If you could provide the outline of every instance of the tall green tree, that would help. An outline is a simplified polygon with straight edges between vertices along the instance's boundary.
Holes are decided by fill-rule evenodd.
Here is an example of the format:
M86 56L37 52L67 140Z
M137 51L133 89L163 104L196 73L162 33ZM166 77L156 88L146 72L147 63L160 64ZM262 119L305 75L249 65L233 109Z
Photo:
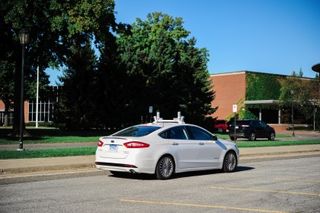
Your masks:
M313 104L314 108L314 115L315 125L316 129L320 130L320 76L318 73L313 80L312 78L310 85L309 84L309 89L312 100L311 100Z
M154 106L155 109L161 112L164 117L170 117L175 116L177 111L181 111L186 117L188 121L199 123L203 121L206 115L213 113L215 111L211 107L211 102L214 96L207 69L208 54L206 49L200 49L196 47L196 41L184 27L182 18L174 18L168 15L156 12L148 15L146 20L137 19L132 25L130 33L120 33L117 40L120 62L126 70L128 79L125 87L134 101L128 102L127 107L135 111L137 115L143 115L147 114L148 106Z
M60 79L64 84L60 95L55 118L56 124L62 128L69 129L87 129L95 125L94 121L95 115L95 105L92 100L92 92L94 91L95 81L95 69L96 61L94 52L91 48L89 40L87 41L82 48L72 47L74 54L66 61L67 67L63 75Z
M6 95L6 97L14 97L15 112L18 112L19 101L20 81L21 57L20 55L21 49L18 38L19 31L26 28L30 35L30 42L27 46L26 51L26 70L36 71L35 67L40 66L42 73L48 66L55 67L65 65L73 53L70 47L76 45L81 48L82 43L77 41L82 39L86 40L90 40L90 44L95 43L96 46L103 46L105 35L110 34L110 30L114 25L114 0L76 0L66 1L54 0L50 1L30 0L15 0L13 1L5 1L0 4L0 15L1 61L7 65L1 67L1 72L7 74L2 76L9 76L10 72L14 71L15 92L14 95ZM19 116L15 115L15 122L17 125ZM27 72L25 76L30 76ZM13 65L14 70L11 70Z
M313 115L313 114L309 112L312 112L314 107L312 101L314 98L311 93L310 86L312 82L312 80L303 79L303 72L301 71L298 73L294 71L293 71L292 75L288 77L281 81L281 85L280 94L279 100L281 100L283 105L289 106L293 105L294 109L299 111L300 112L305 116L306 120L311 119Z
M40 13L34 20L30 14L28 14L33 12L31 11L27 14L23 14L26 9L27 1L3 1L0 7L0 37L1 41L0 48L2 50L0 56L1 65L0 83L1 97L0 97L5 104L5 113L14 108L15 115L14 116L15 129L17 129L18 120L20 116L19 113L20 97L21 65L21 48L18 37L20 30L34 23L33 29L29 33L32 40L31 44L27 45L25 49L26 52L25 57L25 74L23 77L25 87L24 94L25 99L35 98L35 81L36 67L38 66L42 68L47 62L47 53L41 55L42 59L41 63L39 62L38 47L40 43L36 38L36 42L33 41L35 32L38 32L37 19L41 20L43 18ZM40 76L40 88L43 89L49 84L48 77L41 69ZM43 27L47 24L43 24Z

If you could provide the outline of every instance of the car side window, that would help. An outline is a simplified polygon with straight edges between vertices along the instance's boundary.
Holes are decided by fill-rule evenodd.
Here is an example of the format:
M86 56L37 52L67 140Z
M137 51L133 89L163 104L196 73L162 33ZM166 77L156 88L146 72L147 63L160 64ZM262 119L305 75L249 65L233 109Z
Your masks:
M260 126L259 121L253 120L255 121L251 121L250 125L254 128L259 128Z
M188 133L190 137L190 139L195 140L215 140L215 139L212 135L205 131L197 127L189 126L187 126Z
M267 126L264 122L260 121L260 125L262 128L266 128Z
M186 140L187 138L186 132L185 131L183 127L174 127L172 128L171 128L160 133L159 136L166 139L173 139Z

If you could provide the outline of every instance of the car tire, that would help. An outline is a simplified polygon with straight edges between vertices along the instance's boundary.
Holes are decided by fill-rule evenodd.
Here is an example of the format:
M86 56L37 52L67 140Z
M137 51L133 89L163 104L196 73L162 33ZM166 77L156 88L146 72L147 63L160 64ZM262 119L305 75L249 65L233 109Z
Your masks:
M256 134L253 132L251 132L248 139L251 141L255 141L256 139Z
M226 172L234 172L236 170L237 166L237 158L234 152L230 151L232 152L228 152L225 156L223 163L223 171Z
M155 174L156 172L156 175L157 179L164 180L171 178L173 175L175 170L175 166L174 161L171 156L165 156L161 157L157 164Z
M230 136L230 139L233 141L237 140L236 139L236 137L232 136Z
M275 139L275 133L273 132L271 132L268 138L269 140L274 141Z

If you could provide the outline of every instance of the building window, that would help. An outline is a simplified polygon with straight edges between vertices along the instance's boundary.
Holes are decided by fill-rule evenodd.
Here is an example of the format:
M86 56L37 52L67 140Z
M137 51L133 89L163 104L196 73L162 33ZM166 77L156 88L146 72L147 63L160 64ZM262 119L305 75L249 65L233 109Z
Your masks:
M39 101L38 106L38 121L41 122L51 122L53 121L53 117L54 103L49 101ZM35 122L36 120L36 102L34 101L30 101L29 104L29 121L31 122Z

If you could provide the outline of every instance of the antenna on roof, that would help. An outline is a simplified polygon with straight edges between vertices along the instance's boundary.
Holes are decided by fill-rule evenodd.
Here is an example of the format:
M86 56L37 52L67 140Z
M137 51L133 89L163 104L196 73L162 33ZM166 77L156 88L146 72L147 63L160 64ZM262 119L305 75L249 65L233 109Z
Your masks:
M178 121L178 123L184 123L184 116L181 116L181 112L179 110L177 113L177 118L174 118L175 121Z
M165 120L160 117L160 112L157 112L157 114L158 115L154 116L154 122L152 123L176 123L183 124L184 122L184 116L181 116L181 114L180 110L177 114L177 118L173 118L172 120Z

